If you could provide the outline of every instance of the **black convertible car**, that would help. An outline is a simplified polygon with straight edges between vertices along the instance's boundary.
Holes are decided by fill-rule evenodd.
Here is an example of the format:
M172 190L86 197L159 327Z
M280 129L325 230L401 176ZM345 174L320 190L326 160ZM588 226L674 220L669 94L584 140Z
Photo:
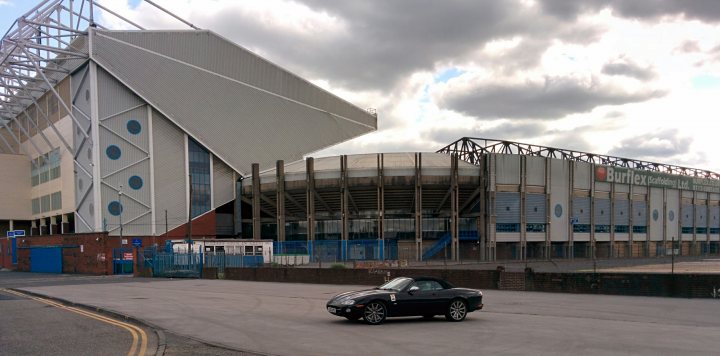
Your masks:
M430 319L436 315L444 315L448 321L463 321L468 313L482 308L482 292L474 289L456 288L446 281L437 278L423 277L410 278L406 277L398 277L374 289L341 293L332 298L327 304L327 309L331 314L344 317L350 320L356 320L362 317L366 323L375 325L384 322L387 317L412 316L422 316Z

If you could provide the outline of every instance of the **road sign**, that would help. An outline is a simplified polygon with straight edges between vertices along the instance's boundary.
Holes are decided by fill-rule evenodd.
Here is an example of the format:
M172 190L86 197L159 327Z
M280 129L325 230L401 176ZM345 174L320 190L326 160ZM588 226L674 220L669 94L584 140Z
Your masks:
M133 253L131 252L124 252L123 255L123 260L130 261L134 260L133 259Z
M134 238L132 241L132 245L137 247L141 247L142 245L142 239L138 238Z
M12 238L15 237L15 232L13 231L7 231L6 235L8 238Z
M24 237L25 235L25 230L14 230L14 236L17 237Z

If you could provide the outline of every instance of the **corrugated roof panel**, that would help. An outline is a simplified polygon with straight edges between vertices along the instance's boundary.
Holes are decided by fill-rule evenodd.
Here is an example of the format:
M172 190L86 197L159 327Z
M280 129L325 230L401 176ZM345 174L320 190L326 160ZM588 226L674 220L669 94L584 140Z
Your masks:
M262 168L271 167L277 159L292 161L301 159L304 154L347 140L373 130L375 125L368 126L345 119L335 114L270 93L184 62L161 55L105 36L106 32L99 32L94 38L93 59L104 68L167 116L190 135L239 172L248 174L252 163L260 163ZM177 41L176 36L187 39L189 33L179 32L167 32L167 41ZM218 54L204 52L195 48L186 48L210 57ZM147 35L153 32L138 32L138 35Z
M204 30L187 30L185 31L97 31L105 36L120 40L187 63L243 82L248 84L334 113L376 127L376 118L365 111L311 83L246 49L210 31Z

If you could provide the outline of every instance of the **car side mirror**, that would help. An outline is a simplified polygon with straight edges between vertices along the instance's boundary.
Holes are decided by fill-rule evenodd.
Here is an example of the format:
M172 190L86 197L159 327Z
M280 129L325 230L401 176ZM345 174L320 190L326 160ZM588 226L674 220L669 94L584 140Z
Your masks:
M417 286L412 286L408 291L408 293L412 295L415 292L420 290L421 289Z

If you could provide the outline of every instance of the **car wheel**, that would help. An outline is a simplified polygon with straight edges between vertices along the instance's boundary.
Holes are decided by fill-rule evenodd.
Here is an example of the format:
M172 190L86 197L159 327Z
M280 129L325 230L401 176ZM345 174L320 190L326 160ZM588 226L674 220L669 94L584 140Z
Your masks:
M448 307L446 314L446 319L450 321L458 322L464 320L467 314L467 305L465 301L461 299L456 299L451 301Z
M375 325L380 324L384 322L386 318L387 310L384 304L378 301L374 301L367 304L364 309L363 314L363 318L367 324Z

